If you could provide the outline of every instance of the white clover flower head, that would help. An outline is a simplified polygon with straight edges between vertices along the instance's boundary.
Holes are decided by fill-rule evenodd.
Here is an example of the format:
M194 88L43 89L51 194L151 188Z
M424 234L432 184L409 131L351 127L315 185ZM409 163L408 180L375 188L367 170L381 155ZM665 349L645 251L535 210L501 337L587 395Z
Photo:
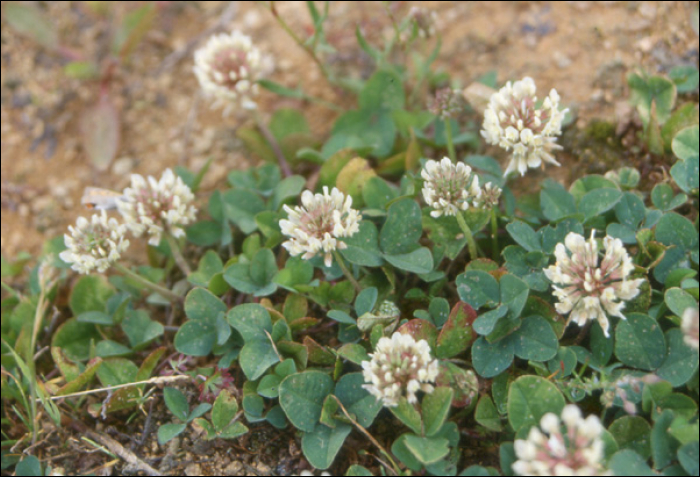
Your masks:
M301 195L302 206L290 207L285 204L284 209L288 215L288 220L280 220L280 227L283 234L292 238L282 245L294 256L302 255L303 259L309 260L319 254L324 254L324 262L327 267L332 266L332 252L347 248L346 244L338 239L352 236L359 231L361 216L359 212L352 208L352 196L346 196L335 187L329 192L328 187L323 187L323 194L314 194L308 190Z
M582 236L573 232L568 234L564 243L559 243L555 250L556 264L544 270L548 279L553 282L554 295L559 299L555 309L561 314L571 314L571 320L582 326L590 320L597 320L607 337L609 337L609 326L608 315L626 318L622 313L626 302L638 296L643 279L628 279L634 268L630 257L620 240L608 236L604 238L605 253L601 262L594 230L589 241Z
M455 116L464 109L464 101L460 91L448 87L437 90L435 97L430 102L428 108L431 113L443 120L447 120Z
M484 209L492 209L498 206L502 193L502 189L490 182L486 183L481 191L480 197L476 203L477 206Z
M439 372L439 361L431 358L430 347L425 340L416 341L411 335L395 332L391 338L382 337L378 342L374 353L369 355L372 360L362 362L363 374L366 383L363 387L379 400L381 399L385 407L397 407L400 399L405 396L410 404L417 403L416 391L432 393L434 389L431 383L435 383Z
M425 181L422 191L426 203L435 210L430 215L436 218L443 215L450 216L455 216L478 202L482 191L479 186L479 180L470 167L461 162L455 165L449 158L445 157L439 162L434 160L428 160L420 174Z
M197 210L193 204L194 195L188 186L168 168L157 182L151 175L146 179L140 175L134 173L131 177L131 186L124 190L124 199L117 199L117 208L124 218L126 226L134 235L138 237L145 233L149 236L149 244L156 246L160 243L164 231L178 238L184 236L183 227L195 221Z
M613 475L605 470L601 462L603 455L603 442L601 438L603 428L597 416L592 415L584 420L577 405L567 405L563 410L560 417L548 412L541 420L540 427L532 427L526 440L515 440L514 447L518 459L513 465L513 470L517 475L542 476L590 476Z
M129 246L129 241L124 238L127 228L122 224L118 223L116 219L107 217L106 213L103 209L100 214L94 214L90 220L79 216L75 227L69 226L69 234L64 234L64 239L67 250L61 252L59 256L64 262L72 264L71 268L80 274L88 274L94 271L102 274L117 261Z
M273 68L270 58L262 55L258 48L254 46L251 38L238 31L234 31L229 34L221 33L212 36L204 46L195 52L194 59L194 72L205 95L215 98L214 106L225 106L225 116L236 106L240 106L245 109L255 109L257 106L254 99L258 94L259 88L257 81L266 75Z
M534 80L528 76L514 83L509 82L497 92L493 94L485 111L481 135L489 144L498 145L508 151L512 151L512 157L504 175L516 170L523 176L528 168L536 168L547 163L559 166L551 151L563 148L555 142L561 133L562 122L569 109L559 110L560 98L556 90L552 89L540 108L536 107L537 100Z
M688 308L683 314L681 327L684 334L684 340L687 345L697 350L699 349L699 316L698 309L694 308Z

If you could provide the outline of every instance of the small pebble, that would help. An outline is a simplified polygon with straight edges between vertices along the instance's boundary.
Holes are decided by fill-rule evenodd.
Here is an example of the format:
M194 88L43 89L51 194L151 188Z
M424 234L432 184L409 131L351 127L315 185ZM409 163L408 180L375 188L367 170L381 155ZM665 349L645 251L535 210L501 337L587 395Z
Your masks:
M112 168L112 173L116 176L125 176L131 173L134 167L134 159L127 157L123 157L114 161Z
M202 472L201 466L198 464L193 464L195 463L188 465L185 469L184 473L188 476L199 476L203 475Z
M556 50L553 54L554 60L558 68L563 69L567 68L572 65L572 60L565 54Z
M226 475L233 476L243 475L243 465L239 460L234 461L223 469L223 473Z

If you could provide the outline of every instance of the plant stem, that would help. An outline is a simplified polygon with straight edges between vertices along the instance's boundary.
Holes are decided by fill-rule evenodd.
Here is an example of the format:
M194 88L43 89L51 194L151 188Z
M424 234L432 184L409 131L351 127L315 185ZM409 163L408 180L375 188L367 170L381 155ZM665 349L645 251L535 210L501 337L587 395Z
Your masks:
M178 375L176 376L165 376L152 378L148 380L134 382L111 386L68 394L63 395L51 396L49 399L53 401L64 399L93 395L98 393L107 392L130 387L150 385L158 385L171 383L191 379L188 375Z
M343 112L344 109L329 101L304 93L302 99L321 106L325 107L333 111L338 112Z
M40 270L39 274L40 292L35 312L32 332L30 340L30 346L25 359L30 374L27 378L29 382L31 404L30 402L30 419L32 423L32 445L36 444L37 436L37 402L38 400L36 374L36 361L34 356L40 328L48 307L48 302L46 296L47 290L51 288L51 279L43 275Z
M361 287L355 278L347 267L342 257L338 251L334 251L333 254L336 261L346 277L353 285L355 289L358 293L362 291Z
M296 44L306 52L318 66L321 72L328 82L332 84L336 84L325 66L316 55L314 50L303 42L294 32L279 14L274 1L271 1L269 7L273 16L289 36L294 40Z
M453 141L452 127L451 122L449 118L444 120L446 138L447 142L448 154L451 160L454 162L458 160L455 149Z
M189 276L192 272L191 268L186 260L182 254L178 243L176 239L169 232L166 236L167 241L170 247L171 252L176 263L185 276Z
M498 235L498 224L497 207L492 208L491 222L492 244L492 252L493 260L497 262L500 256L500 251Z
M258 129L259 129L269 144L275 155L276 156L284 177L290 177L292 173L291 169L276 139L261 117L258 111L255 110L254 114Z
M184 299L172 291L148 280L139 275L120 264L115 264L115 268L121 273L137 282L144 287L159 294L172 302L181 303Z
M346 418L363 434L370 440L391 463L393 469L396 473L396 475L401 475L399 468L388 452L366 429L355 420L352 417L344 406L340 399L335 396L333 396Z
M478 255L477 250L477 246L472 233L465 220L461 212L456 215L458 223L466 238L467 239L470 256L472 260L476 259Z

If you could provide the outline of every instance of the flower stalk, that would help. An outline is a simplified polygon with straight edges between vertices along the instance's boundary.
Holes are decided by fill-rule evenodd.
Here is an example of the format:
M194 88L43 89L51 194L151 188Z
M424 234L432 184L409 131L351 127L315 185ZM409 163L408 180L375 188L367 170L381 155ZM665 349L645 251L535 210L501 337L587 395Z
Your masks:
M164 287L154 283L148 280L127 268L120 264L115 264L114 268L123 275L138 283L145 288L160 295L165 298L174 303L181 303L184 299L172 291Z
M332 252L336 262L340 268L347 279L351 282L357 293L361 292L362 288L359 283L355 278L345 263L340 253L336 250L337 251Z
M192 272L192 270L189 264L183 255L178 242L169 232L166 236L173 258L175 262L185 276L189 276Z
M472 261L478 257L478 249L473 234L471 230L467 224L462 213L458 213L456 216L459 225L467 240L468 248Z
M449 118L444 120L445 130L447 145L448 153L449 157L454 160L458 160L457 159L456 153L453 141L453 134L451 122Z
M498 261L500 254L500 249L499 240L498 233L499 235L498 216L498 212L496 208L491 209L491 223L492 245L492 257L494 261Z

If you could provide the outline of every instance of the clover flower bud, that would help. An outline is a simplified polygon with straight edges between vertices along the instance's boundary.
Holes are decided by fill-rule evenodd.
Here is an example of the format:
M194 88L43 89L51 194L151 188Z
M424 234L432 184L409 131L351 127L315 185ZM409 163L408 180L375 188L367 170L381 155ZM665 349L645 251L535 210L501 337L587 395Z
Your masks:
M435 95L435 96L430 102L428 108L431 113L443 120L447 120L455 116L464 109L464 101L459 90L454 90L451 88L447 87L438 90Z
M377 313L381 316L395 317L399 317L401 313L399 308L393 301L385 300L380 306Z
M490 182L486 183L481 191L480 196L475 205L481 208L486 209L492 209L498 206L502 193L502 189Z
M410 22L411 27L418 37L426 39L436 36L438 19L437 14L435 11L416 6L412 6L408 13L406 19Z

